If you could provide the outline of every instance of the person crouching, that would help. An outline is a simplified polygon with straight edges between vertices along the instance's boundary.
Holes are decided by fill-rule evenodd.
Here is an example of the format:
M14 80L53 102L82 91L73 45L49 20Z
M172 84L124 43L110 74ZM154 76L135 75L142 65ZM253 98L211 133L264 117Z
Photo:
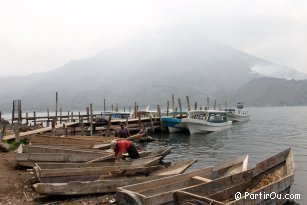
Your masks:
M119 141L113 140L111 143L111 149L113 149L115 153L115 161L120 161L123 159L121 158L123 153L127 152L129 156L131 159L135 159L140 158L140 156L133 142L128 140L117 140Z

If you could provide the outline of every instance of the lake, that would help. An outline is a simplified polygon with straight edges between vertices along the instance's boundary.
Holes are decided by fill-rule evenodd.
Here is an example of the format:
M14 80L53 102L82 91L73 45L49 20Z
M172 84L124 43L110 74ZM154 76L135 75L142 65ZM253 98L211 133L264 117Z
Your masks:
M233 124L232 128L223 131L206 134L199 134L191 135L188 133L162 134L155 134L154 137L159 139L155 142L146 144L147 148L151 148L163 145L172 145L174 148L171 154L164 159L170 161L186 159L198 159L198 162L188 169L191 170L202 167L212 165L227 159L247 154L249 155L249 167L253 166L257 163L287 148L292 147L296 169L295 172L295 180L290 193L300 194L302 200L295 200L301 204L303 201L307 201L307 111L307 107L260 107L258 108L247 108L252 118L247 122L237 123Z

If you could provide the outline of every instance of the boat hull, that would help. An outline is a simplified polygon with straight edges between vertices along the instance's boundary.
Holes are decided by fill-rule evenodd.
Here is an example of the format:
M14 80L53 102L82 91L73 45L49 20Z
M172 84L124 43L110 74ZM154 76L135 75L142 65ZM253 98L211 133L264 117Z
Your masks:
M242 115L231 113L230 113L226 116L228 116L228 119L234 122L241 122L248 121L250 117L247 115Z
M188 130L184 124L182 123L182 119L169 117L164 117L163 116L162 121L168 128L170 133L186 131L188 131Z
M219 131L225 129L230 128L232 124L232 122L230 121L219 123L215 123L204 120L194 119L190 119L186 118L188 119L183 119L183 123L189 130L190 134L202 133Z

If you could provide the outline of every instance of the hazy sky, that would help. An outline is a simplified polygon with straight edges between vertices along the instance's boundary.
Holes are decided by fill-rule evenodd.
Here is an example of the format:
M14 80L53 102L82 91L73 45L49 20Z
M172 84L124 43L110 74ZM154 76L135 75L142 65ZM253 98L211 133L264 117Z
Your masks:
M120 1L113 0L0 0L0 76L21 75L50 70L61 66L71 60L91 57L100 51L121 43L143 32L156 32L163 31L177 27L183 27L188 26L196 28L201 32L221 42L259 57L261 57L279 64L291 67L307 74L307 0L259 0L255 1L239 0L127 0Z

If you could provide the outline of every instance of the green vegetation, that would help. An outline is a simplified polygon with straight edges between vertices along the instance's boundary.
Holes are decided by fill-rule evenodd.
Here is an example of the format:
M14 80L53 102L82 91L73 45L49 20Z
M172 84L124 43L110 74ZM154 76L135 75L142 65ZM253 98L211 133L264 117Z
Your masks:
M19 146L21 144L26 144L24 145L28 144L28 143L27 139L23 139L19 141L21 142L19 143L18 144L15 140L11 140L5 141L8 145L9 143L10 149L11 150L16 150Z

